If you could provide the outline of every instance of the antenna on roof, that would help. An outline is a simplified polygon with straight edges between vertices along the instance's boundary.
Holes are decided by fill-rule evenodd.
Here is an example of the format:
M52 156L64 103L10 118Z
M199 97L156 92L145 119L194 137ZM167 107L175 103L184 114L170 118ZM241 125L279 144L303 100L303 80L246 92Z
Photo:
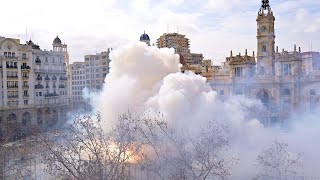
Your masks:
M27 27L26 28L26 43L28 40Z

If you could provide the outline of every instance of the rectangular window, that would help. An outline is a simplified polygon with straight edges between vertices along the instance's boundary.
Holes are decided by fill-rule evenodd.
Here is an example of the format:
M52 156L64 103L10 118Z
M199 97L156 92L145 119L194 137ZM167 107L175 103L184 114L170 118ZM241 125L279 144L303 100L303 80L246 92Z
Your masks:
M290 76L291 74L291 64L281 64L281 68L282 76Z
M236 67L235 70L235 77L243 77L243 68L241 67Z
M24 60L28 59L26 57L26 53L22 53L22 59Z
M316 94L316 93L315 89L311 89L310 91L310 95L313 96L317 95Z

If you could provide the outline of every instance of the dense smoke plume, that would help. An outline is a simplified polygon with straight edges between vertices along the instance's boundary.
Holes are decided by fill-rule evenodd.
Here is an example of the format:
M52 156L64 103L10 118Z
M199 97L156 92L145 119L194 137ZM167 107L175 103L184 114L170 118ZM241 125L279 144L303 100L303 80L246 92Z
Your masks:
M93 107L101 113L105 129L108 130L120 114L130 112L137 114L145 112L161 112L170 125L177 129L182 131L197 132L204 123L213 120L224 124L228 127L226 134L230 141L231 151L229 155L239 158L239 164L233 168L232 176L236 179L252 177L255 172L255 161L259 152L271 145L274 140L284 141L289 143L290 151L294 153L302 153L303 169L306 176L320 176L318 170L320 166L320 156L318 152L320 145L319 141L317 140L320 136L319 125L317 113L300 115L295 116L286 130L279 128L265 128L254 115L262 108L262 104L258 101L253 99L248 99L242 96L235 96L229 97L223 100L218 99L217 94L207 83L205 78L191 72L181 73L180 69L179 56L175 54L173 49L160 49L151 46L147 46L143 43L126 46L120 50L113 52L111 59L110 72L106 78L103 90L100 94L90 96Z

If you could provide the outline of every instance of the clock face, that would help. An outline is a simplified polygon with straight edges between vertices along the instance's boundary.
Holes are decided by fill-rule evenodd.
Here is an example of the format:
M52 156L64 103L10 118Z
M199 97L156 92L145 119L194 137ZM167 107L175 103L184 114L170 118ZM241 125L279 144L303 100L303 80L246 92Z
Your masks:
M260 30L262 31L260 32L266 32L267 31L267 27L266 26L262 26Z

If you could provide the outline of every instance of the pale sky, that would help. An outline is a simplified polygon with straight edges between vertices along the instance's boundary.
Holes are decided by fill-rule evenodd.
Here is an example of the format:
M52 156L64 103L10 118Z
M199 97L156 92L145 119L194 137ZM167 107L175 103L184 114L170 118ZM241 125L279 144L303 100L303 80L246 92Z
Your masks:
M20 37L23 44L26 38L26 27L28 31L28 40L30 36L34 42L39 44L42 49L52 49L52 42L56 35L59 35L60 39L68 45L71 62L82 61L85 54L94 54L106 50L110 47L117 48L125 44L138 41L144 29L151 39L151 43L155 43L157 38L165 32L178 32L184 34L190 39L191 51L197 53L203 53L205 58L213 60L217 63L225 60L232 49L235 53L244 52L247 48L249 52L256 51L256 16L261 4L261 0L142 0L26 0L1 0L0 19L1 17L0 36L11 37L15 38ZM281 51L282 48L292 51L295 44L302 47L302 51L311 51L311 43L313 51L320 51L320 0L270 0L270 4L276 18L276 43Z

